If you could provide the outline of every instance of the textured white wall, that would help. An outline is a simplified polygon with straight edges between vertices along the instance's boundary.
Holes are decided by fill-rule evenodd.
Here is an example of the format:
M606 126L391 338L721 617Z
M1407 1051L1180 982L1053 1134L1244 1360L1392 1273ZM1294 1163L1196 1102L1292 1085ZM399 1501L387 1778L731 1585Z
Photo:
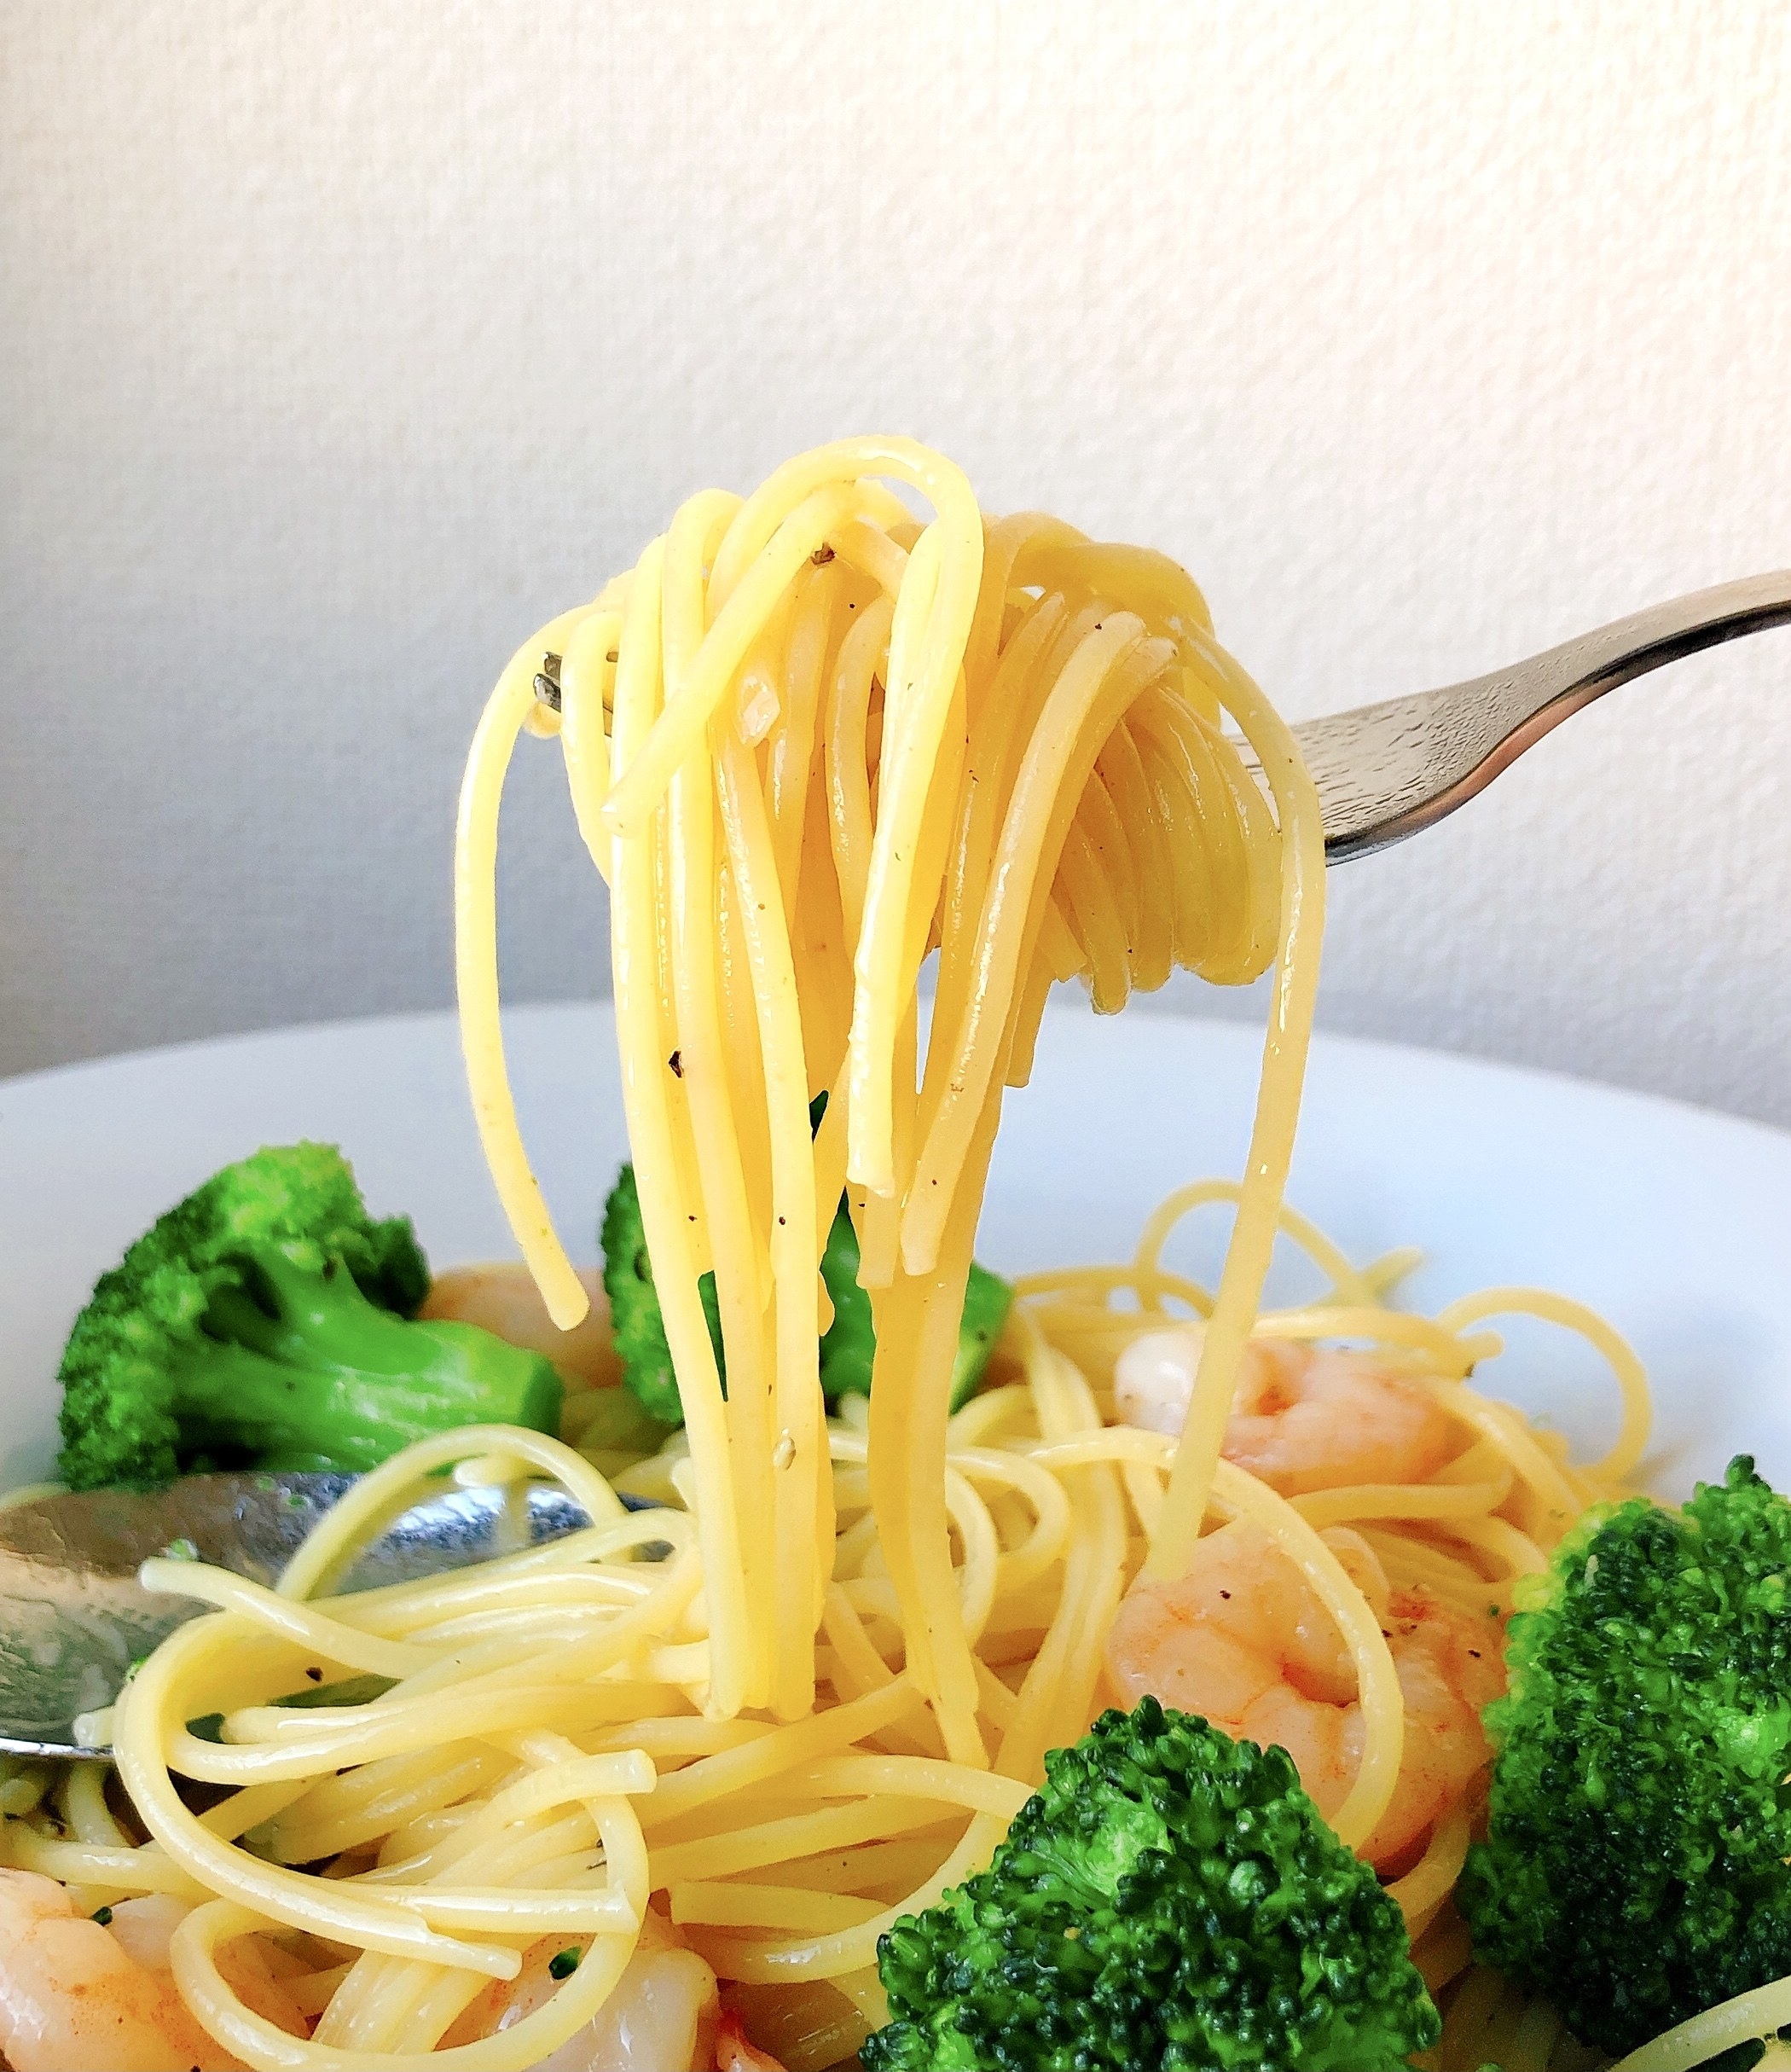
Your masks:
M486 683L516 639L626 558L692 487L751 484L791 449L853 428L907 428L960 456L988 505L1048 504L1093 531L1160 543L1208 582L1222 636L1295 715L1455 679L1678 589L1791 561L1791 20L1782 0L1213 5L1166 0L508 5L435 0L6 0L0 130L4 593L0 595L0 1071L212 1030L447 1000L449 837L458 757ZM1627 689L1554 739L1448 828L1334 877L1327 1021L1668 1089L1790 1123L1791 635L1771 635ZM564 995L603 983L603 917L543 751L519 779L507 899L517 991Z

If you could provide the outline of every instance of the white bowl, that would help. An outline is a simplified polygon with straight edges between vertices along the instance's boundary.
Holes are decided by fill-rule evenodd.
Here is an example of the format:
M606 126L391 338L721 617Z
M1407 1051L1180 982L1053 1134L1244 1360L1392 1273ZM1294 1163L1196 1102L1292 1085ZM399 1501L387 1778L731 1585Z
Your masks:
M1592 1303L1635 1344L1650 1368L1660 1414L1646 1471L1664 1494L1681 1495L1744 1450L1777 1482L1791 1471L1791 1135L1661 1100L1461 1058L1332 1037L1316 1042L1290 1198L1359 1260L1409 1244L1428 1254L1400 1300L1424 1309L1487 1283L1538 1282ZM0 1488L48 1475L55 1453L56 1364L67 1327L95 1279L159 1213L220 1165L266 1143L317 1137L344 1146L376 1212L409 1211L437 1264L513 1252L477 1146L451 1017L430 1014L329 1025L180 1047L0 1082ZM1261 1039L1243 1027L1139 1013L1104 1021L1071 1004L1047 1015L1032 1085L1009 1097L978 1248L1005 1271L1129 1255L1142 1217L1180 1181L1242 1168ZM625 1152L611 1013L606 1005L518 1009L507 1021L521 1115L539 1174L575 1257L595 1257L597 1213ZM1559 1423L1585 1451L1600 1448L1612 1429L1614 1396L1593 1355L1565 1335L1523 1323L1479 1384ZM1208 1210L1185 1236L1184 1260L1211 1275L1222 1250L1224 1217ZM1279 1263L1270 1295L1313 1291L1313 1278L1292 1257Z

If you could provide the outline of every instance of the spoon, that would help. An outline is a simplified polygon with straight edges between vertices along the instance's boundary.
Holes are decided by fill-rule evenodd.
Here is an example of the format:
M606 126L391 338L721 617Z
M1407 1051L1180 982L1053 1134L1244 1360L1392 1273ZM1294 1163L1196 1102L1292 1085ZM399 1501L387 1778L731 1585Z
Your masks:
M200 1602L146 1591L136 1578L143 1560L170 1553L212 1564L271 1586L304 1537L352 1483L347 1474L229 1473L185 1477L160 1491L100 1490L44 1496L0 1509L0 1755L67 1757L106 1756L106 1748L78 1744L75 1721L112 1703L138 1660L183 1622L211 1609ZM349 1592L397 1583L523 1551L589 1525L588 1514L556 1485L451 1487L409 1510L362 1553L339 1588Z

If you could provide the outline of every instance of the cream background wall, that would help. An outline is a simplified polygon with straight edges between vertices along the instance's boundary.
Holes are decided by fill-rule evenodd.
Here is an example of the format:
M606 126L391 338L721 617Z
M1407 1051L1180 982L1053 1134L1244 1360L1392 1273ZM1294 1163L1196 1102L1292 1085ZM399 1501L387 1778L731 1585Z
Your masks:
M953 450L994 508L1045 502L1091 531L1161 543L1207 583L1222 636L1295 716L1454 679L1677 590L1791 561L1791 12L1778 0L1211 5L1174 0L501 5L450 0L8 0L0 15L0 1071L217 1030L448 1001L449 842L458 757L484 688L515 641L632 554L686 491L713 479L745 488L790 450L852 428L907 428ZM1334 875L1327 1023L1608 1077L1791 1123L1791 634L1770 635L1645 682L1574 723L1444 831ZM542 750L519 775L506 898L510 978L521 996L566 995L604 984L603 913Z

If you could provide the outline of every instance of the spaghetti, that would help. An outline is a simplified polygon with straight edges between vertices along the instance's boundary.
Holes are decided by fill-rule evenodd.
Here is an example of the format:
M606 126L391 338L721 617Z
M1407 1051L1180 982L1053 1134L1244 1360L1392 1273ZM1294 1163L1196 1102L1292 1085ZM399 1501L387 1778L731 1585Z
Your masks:
M1335 1825L1353 1844L1373 1831L1400 1785L1405 1702L1382 1624L1327 1534L1358 1532L1392 1579L1481 1606L1542 1564L1573 1514L1626 1483L1646 1441L1646 1387L1621 1341L1570 1304L1504 1289L1425 1320L1390 1306L1406 1256L1358 1269L1282 1204L1312 1012L1323 903L1323 830L1290 735L1215 638L1199 590L1174 563L1034 515L986 522L955 467L912 442L879 438L825 447L783 467L751 497L694 496L631 570L517 651L478 725L462 791L456 862L458 980L472 1101L499 1194L555 1321L570 1326L588 1307L519 1142L498 1019L494 868L504 771L523 732L559 735L580 830L610 889L617 1029L640 1204L687 1424L668 1447L606 1478L573 1445L497 1427L432 1439L361 1480L270 1590L168 1560L146 1579L214 1606L159 1648L119 1701L113 1736L136 1830L73 1777L10 1779L9 1860L65 1881L94 1907L154 1891L194 1903L171 1942L181 1996L210 2034L252 2067L285 2069L533 2065L590 2020L624 1974L653 1902L735 1991L793 2069L835 2063L882 2018L878 1936L985 1861L1054 1748L1076 1738L1100 1699L1108 1630L1130 1582L1179 1574L1210 1524L1240 1517L1265 1530L1319 1596L1348 1647L1365 1727L1361 1758ZM1023 1281L984 1392L950 1410L952 1353L1003 1090L1025 1081L1050 988L1079 977L1107 1013L1180 966L1225 984L1276 973L1246 1177L1181 1195L1151 1222L1134 1261ZM1416 1480L1284 1495L1222 1456L1237 1378L1252 1336L1360 1344L1444 1407L1454 1437L1441 1464ZM586 1530L460 1575L350 1595L337 1588L356 1553L445 1468L468 1477L558 1479L591 1518ZM1617 1444L1591 1470L1467 1380L1498 1345L1486 1319L1521 1307L1586 1332L1614 1367L1625 1407ZM817 1373L828 1299L817 1266L843 1187L878 1338L873 1391L827 1417ZM1114 1365L1133 1338L1181 1317L1203 1322L1199 1368L1180 1441L1116 1422ZM1449 1901L1472 1807L1447 1806L1394 1885L1435 1988L1462 1980L1467 1956ZM1224 1273L1211 1291L1164 1262L1177 1218L1217 1197L1234 1211ZM1326 1286L1307 1308L1259 1314L1278 1234L1305 1246ZM576 1968L495 2031L472 2026L551 1936ZM295 1709L278 1700L345 1674L379 1679L376 1693ZM714 1274L727 1387L698 1290ZM565 1431L578 1439L591 1398L572 1396Z

